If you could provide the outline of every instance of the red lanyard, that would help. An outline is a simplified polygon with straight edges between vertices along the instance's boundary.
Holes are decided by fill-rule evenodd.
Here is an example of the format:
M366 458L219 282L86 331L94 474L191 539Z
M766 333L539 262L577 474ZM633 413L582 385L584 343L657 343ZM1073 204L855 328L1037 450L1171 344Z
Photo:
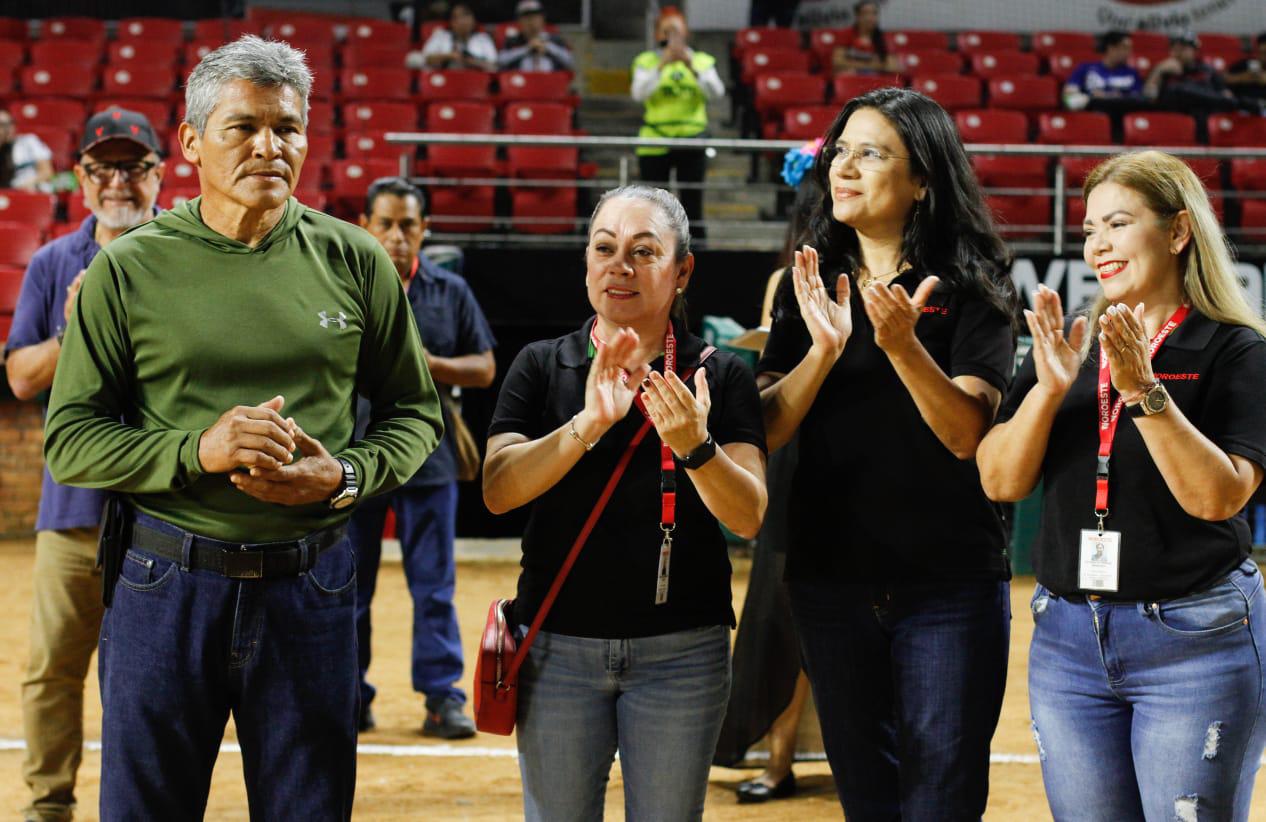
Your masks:
M661 529L667 534L675 530L675 514L676 492L674 455L668 444L661 437L660 469L661 511ZM675 337L671 322L669 322L664 341L664 373L676 373L676 354ZM596 318L591 328L591 342L595 350L605 344L596 334ZM641 413L649 419L640 394L635 397L635 403ZM627 380L628 373L622 370L623 377Z
M1106 352L1100 348L1098 385L1099 445L1096 475L1095 515L1098 519L1099 529L1102 533L1104 519L1108 516L1109 464L1117 426L1124 399L1119 395L1114 405L1111 401L1111 380L1110 369ZM1149 359L1153 358L1168 336L1184 321L1191 309L1189 305L1181 305L1149 342Z

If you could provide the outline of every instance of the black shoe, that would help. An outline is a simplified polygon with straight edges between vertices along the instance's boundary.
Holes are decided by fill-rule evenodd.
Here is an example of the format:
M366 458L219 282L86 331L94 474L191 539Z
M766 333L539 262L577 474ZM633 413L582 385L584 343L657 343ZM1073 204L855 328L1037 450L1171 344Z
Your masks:
M477 733L474 721L462 713L462 703L455 699L451 698L444 701L436 712L428 711L422 730L422 736L431 736L447 739L462 739L472 737Z
M376 728L376 721L369 704L363 704L360 709L358 724L359 732L363 733L372 730Z
M790 797L796 792L796 784L794 773L790 772L775 785L771 787L760 781L752 780L741 783L737 789L738 802L743 804L750 803L759 803L774 799Z

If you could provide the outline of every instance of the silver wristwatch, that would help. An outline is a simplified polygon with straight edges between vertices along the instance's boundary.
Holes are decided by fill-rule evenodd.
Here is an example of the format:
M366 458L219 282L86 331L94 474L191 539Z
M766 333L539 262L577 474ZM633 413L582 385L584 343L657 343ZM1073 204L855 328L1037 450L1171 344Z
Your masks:
M1170 400L1169 394L1162 383L1157 381L1154 385L1145 391L1138 402L1128 407L1130 414L1134 417L1149 416L1161 413L1167 408Z
M354 465L344 458L336 458L342 467L343 476L341 484L329 501L330 509L341 510L353 505L358 499L359 491Z

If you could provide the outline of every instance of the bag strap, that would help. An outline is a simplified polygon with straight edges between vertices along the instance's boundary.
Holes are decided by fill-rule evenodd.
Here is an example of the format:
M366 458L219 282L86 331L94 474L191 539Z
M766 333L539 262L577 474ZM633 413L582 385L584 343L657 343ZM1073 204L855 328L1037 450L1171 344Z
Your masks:
M651 420L646 419L633 437L607 482L602 493L583 526L539 608L523 641L519 645L503 679L497 683L498 687L512 687L517 681L518 674L530 648L540 630L580 552L613 494L615 488L628 466L634 453L652 426ZM699 365L682 376L683 381L690 379L694 373L717 349L713 346L707 346L700 355Z

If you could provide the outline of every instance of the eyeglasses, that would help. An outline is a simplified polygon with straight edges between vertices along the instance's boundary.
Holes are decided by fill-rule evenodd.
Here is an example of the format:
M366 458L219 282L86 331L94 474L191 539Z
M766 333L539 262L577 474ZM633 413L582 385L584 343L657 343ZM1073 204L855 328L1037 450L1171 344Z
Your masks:
M152 169L156 167L157 163L145 161L109 163L90 163L83 166L85 174L95 183L99 185L108 185L113 179L116 173L121 173L125 182L136 182L145 178Z
M872 171L882 169L890 159L910 159L909 157L887 154L871 145L858 149L836 144L822 148L824 158L831 167L841 167L850 157L854 158L860 168Z

